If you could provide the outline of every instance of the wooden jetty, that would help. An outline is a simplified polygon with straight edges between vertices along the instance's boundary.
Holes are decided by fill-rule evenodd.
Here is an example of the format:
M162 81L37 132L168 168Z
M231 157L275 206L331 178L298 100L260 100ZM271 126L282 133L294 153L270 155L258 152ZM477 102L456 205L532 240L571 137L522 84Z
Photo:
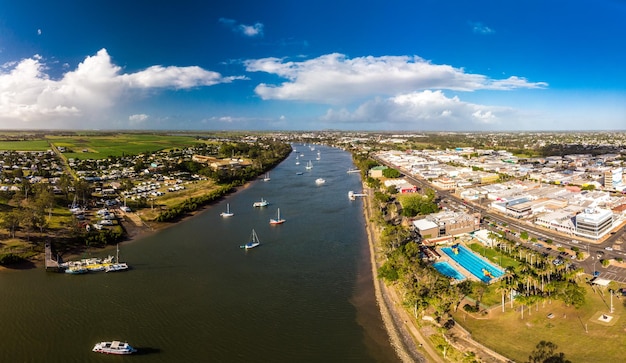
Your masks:
M57 260L52 258L52 252L51 245L48 241L45 245L45 267L46 271L55 271L55 272L60 270L60 268L59 264Z

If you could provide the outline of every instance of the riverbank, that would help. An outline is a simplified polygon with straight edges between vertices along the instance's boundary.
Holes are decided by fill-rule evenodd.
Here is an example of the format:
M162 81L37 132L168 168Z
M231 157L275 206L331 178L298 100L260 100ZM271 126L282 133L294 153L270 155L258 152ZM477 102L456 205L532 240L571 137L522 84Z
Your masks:
M382 279L377 278L378 270L382 261L377 253L377 246L379 242L380 231L377 226L372 220L373 212L373 207L369 196L374 192L364 185L368 197L363 198L364 202L364 212L370 252L373 278L376 296L385 327L388 332L392 345L403 362L447 362L437 351L428 337L437 333L435 328L427 325L420 327L404 306L396 288L392 286L387 286ZM471 334L457 323L451 331L455 338L454 346L458 349L465 352L473 351L480 361L494 363L509 362L507 358L489 349L472 339Z
M369 247L373 280L377 303L380 309L381 315L392 345L402 362L444 362L431 344L427 341L414 321L409 317L393 287L386 286L384 282L378 278L379 257L376 250L380 233L376 225L372 221L373 212L370 197L365 197L363 206ZM364 185L367 195L372 195L372 191Z

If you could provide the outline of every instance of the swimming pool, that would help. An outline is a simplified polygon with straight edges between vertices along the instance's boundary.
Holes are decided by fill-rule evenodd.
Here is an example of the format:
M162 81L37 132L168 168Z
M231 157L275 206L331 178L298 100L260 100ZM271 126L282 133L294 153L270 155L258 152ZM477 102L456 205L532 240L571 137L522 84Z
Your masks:
M451 265L449 263L444 261L445 262L438 262L433 264L433 267L439 272L444 275L455 279L460 281L465 279L465 276L462 274Z
M452 247L445 247L441 250L456 262L483 282L489 283L494 278L501 277L504 273L502 270L476 256L472 251L461 245L457 245ZM457 249L458 253L454 252L453 248Z

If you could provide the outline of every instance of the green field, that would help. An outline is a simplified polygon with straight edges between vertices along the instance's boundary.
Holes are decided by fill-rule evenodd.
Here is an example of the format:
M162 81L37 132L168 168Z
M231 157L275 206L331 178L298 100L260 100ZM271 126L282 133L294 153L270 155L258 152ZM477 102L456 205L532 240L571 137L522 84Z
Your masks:
M50 149L49 141L45 139L39 140L13 141L5 141L7 140L0 141L0 150L5 151L45 151Z
M123 133L119 134L81 134L65 136L55 135L43 136L39 139L10 141L6 140L0 141L0 150L19 151L45 151L51 149L50 143L57 147L65 147L69 151L64 153L66 158L85 159L102 159L112 156L134 155L153 152L166 149L183 148L204 142L197 140L192 136L183 136L160 134Z
M135 155L143 153L150 153L161 150L167 149L188 147L201 142L190 136L180 136L152 134L116 134L114 135L92 135L84 136L50 137L47 139L57 147L64 147L70 151L64 153L65 157L79 159L102 159L112 156Z

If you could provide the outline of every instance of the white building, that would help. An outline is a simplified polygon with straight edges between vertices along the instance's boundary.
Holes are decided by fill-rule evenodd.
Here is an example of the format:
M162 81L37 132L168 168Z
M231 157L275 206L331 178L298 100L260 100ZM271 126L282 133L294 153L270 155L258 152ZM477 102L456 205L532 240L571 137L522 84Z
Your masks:
M591 209L585 209L584 212L577 214L575 218L576 231L575 234L579 236L594 239L598 239L609 232L612 228L613 224L613 214L611 210L596 208Z

